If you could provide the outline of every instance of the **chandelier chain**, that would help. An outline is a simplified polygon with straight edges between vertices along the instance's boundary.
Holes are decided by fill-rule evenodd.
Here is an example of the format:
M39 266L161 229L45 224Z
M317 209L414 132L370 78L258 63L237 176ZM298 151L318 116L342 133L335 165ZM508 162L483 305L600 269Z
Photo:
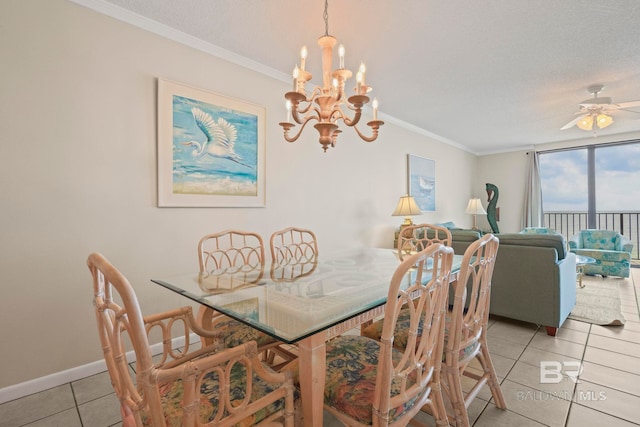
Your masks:
M325 25L325 36L327 36L329 35L328 30L328 0L325 0L325 5L323 17L324 17Z

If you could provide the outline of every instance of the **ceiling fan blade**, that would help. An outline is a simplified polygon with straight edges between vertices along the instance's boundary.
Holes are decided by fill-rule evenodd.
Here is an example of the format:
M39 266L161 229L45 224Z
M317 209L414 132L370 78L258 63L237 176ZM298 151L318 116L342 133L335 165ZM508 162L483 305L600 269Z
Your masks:
M621 109L633 107L640 107L640 100L638 101L634 101L619 103L617 103L618 108Z
M583 115L577 117L562 127L560 130L565 130L570 128L577 124L580 120L587 116L587 114L583 114Z
M626 108L621 108L616 111L618 111L632 113L636 114L640 114L639 108L634 109Z

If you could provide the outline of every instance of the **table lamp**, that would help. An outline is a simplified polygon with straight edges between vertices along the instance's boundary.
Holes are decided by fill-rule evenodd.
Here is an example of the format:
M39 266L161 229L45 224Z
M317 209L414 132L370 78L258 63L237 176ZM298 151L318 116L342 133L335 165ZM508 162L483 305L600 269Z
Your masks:
M403 227L413 225L412 221L411 216L416 215L420 215L422 212L412 196L408 195L400 197L398 204L395 210L392 214L392 216L404 216L405 218L404 223L400 225Z
M477 223L477 215L485 215L488 213L484 209L479 198L471 198L469 201L465 211L466 214L473 214L473 230L478 230Z

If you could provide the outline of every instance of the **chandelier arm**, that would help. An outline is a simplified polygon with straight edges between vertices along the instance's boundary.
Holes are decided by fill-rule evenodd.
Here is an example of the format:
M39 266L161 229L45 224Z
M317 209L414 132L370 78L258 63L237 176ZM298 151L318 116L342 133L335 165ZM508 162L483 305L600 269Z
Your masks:
M300 136L307 123L312 120L316 118L312 116L308 116L301 124L301 126L299 130L293 137L289 137L289 131L292 127L293 126L289 126L287 127L283 126L284 132L284 137L286 141L291 143L296 141Z
M359 108L352 108L350 109L354 110L355 114L352 118L350 118L342 113L342 111L341 110L341 115L344 123L348 126L351 127L355 127L359 122L361 118L362 114L362 110Z
M307 104L305 108L301 109L297 108L294 110L292 111L297 111L298 114L304 114L306 113L312 108L313 104L313 99L310 100L304 102L307 102ZM299 103L298 105L300 105Z
M346 117L343 112L339 106L335 106L329 118L330 121L335 122L338 120L342 119L344 123Z
M379 127L385 123L379 120L374 120L372 121L367 123L372 129L372 136L368 137L362 134L358 128L354 125L353 128L361 139L367 142L372 142L376 140L378 136L379 132Z
M314 118L317 120L321 119L320 118L320 114L319 110L315 107L313 107L312 111L315 112L315 116L304 116L304 121L300 116L301 114L305 114L310 110L313 105L314 104L309 103L306 108L302 110L298 110L297 108L292 110L292 117L294 121L298 124L302 124L305 123L308 118Z

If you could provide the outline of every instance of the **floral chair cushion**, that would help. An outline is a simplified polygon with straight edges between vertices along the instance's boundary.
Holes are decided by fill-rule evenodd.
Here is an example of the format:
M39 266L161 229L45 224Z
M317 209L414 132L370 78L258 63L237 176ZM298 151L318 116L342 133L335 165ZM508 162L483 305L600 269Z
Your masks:
M380 348L379 342L366 337L345 335L336 338L326 344L326 373L324 399L326 404L364 424L371 425L373 421L373 401L375 396L378 359ZM405 405L391 409L388 421L392 422L413 406L415 400L411 400ZM392 397L400 392L400 382L394 379L392 383ZM399 362L402 353L394 351L393 358L395 362Z
M408 309L403 309L399 314L394 335L394 346L400 350L404 349L408 341L408 331L410 320L410 313ZM380 340L383 325L383 321L377 321L365 328L362 332L363 336L376 340ZM465 347L461 348L459 354L459 360L464 360L473 354L478 347L479 343L475 341L470 343ZM445 340L444 349L447 349L448 332L451 319L450 313L447 313L445 320ZM418 335L422 334L422 320L418 327ZM443 361L445 361L443 352Z
M181 380L161 385L160 392L165 410L165 420L167 427L182 427L183 410L181 404L184 391ZM200 405L200 419L202 423L210 422L217 416L221 406L219 401L220 395L220 383L215 372L210 372L204 377L201 388L202 398ZM246 379L246 371L243 365L235 363L231 371L229 398L232 404L240 404L245 397L247 388ZM253 426L276 412L284 409L284 397L244 419L235 426L244 427ZM279 384L273 386L253 373L251 401L255 401L276 389ZM143 413L143 426L151 426L151 419ZM299 398L296 393L295 399Z
M232 318L223 315L218 317L214 320L216 332L220 332L224 338L224 344L225 348L229 348L237 346L250 341L256 341L259 348L266 345L276 342L275 338L270 336L244 324Z

